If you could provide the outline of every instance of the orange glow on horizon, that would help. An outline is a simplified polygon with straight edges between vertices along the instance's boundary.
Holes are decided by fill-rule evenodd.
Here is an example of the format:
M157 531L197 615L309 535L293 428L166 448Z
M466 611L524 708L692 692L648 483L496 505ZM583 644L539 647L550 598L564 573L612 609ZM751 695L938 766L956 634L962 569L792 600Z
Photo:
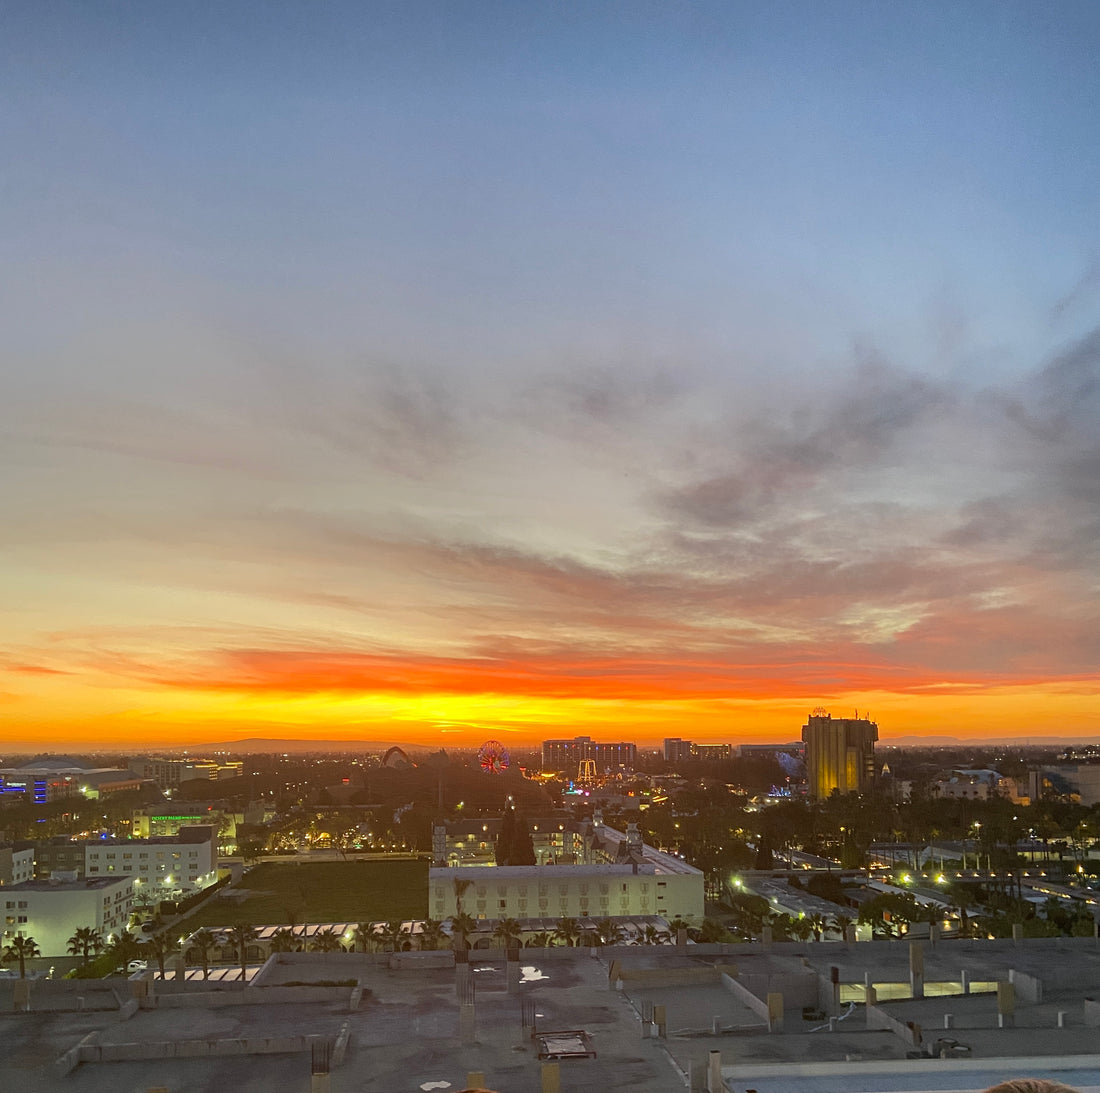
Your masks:
M8 750L101 746L146 750L252 737L309 740L395 740L432 746L472 746L491 735L530 745L550 736L587 735L652 743L666 736L733 742L796 740L810 708L823 704L840 716L856 709L877 719L884 742L903 735L1001 738L1084 737L1100 733L1096 703L1097 684L1091 680L1029 681L989 686L972 679L926 679L872 662L844 666L809 657L733 665L694 660L668 664L626 658L567 661L562 659L464 660L446 658L246 651L219 655L215 662L183 672L145 669L112 679L107 673L9 670L8 680L20 677L19 694L5 688ZM844 687L829 686L829 677L846 676Z

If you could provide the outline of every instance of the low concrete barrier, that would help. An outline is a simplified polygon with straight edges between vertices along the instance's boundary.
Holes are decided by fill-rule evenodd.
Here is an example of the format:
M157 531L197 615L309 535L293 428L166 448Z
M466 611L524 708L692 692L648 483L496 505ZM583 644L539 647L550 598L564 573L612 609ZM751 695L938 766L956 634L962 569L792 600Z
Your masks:
M624 987L639 989L668 986L685 986L717 982L720 974L716 966L692 967L683 967L666 969L654 968L632 968L619 966L617 977L622 980Z
M237 1038L119 1043L83 1043L76 1048L80 1063L157 1059L214 1057L259 1054L293 1053L307 1050L323 1037L311 1035L301 1036L254 1038Z
M769 1009L767 1001L758 997L744 985L732 976L723 972L720 976L721 983L734 997L739 1002L748 1008L765 1022L769 1021Z
M1021 1002L1037 1004L1042 1002L1043 994L1043 983L1039 978L1023 972L1017 969L1009 969L1009 980L1015 987L1016 999Z
M395 970L410 970L444 968L452 968L455 964L455 955L453 950L426 950L419 951L396 952L389 955L388 968Z
M764 998L771 993L783 993L786 1008L799 1008L819 1005L819 977L818 972L808 971L771 974L765 973L746 973L738 976L739 982L759 998Z
M243 991L225 992L195 992L157 996L157 1008L211 1008L247 1005L279 1004L289 1002L307 1004L347 1001L351 988L344 986L314 986L309 984L297 986L246 987Z
M350 1038L350 1021L345 1021L342 1025L340 1030L334 1042L330 1061L333 1067L338 1067L343 1065L347 1048Z
M899 1020L878 1006L868 1005L865 1007L867 1018L867 1028L872 1029L884 1029L895 1033L909 1046L914 1048L919 1047L922 1041L922 1036L918 1026L914 1026Z

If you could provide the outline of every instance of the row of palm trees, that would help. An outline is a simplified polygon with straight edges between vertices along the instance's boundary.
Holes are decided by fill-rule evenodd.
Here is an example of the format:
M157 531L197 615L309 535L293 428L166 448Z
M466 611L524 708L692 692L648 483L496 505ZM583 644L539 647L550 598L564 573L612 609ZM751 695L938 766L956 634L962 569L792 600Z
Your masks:
M322 930L306 940L289 927L276 930L267 943L269 952L375 950L396 951L416 945L422 951L450 947L456 942L469 949L471 936L478 932L480 922L464 912L453 916L449 935L442 920L423 919L415 936L407 923L395 920L381 924L358 922L351 940L332 929ZM67 951L85 966L102 954L108 954L114 969L125 969L134 959L154 960L163 978L168 957L180 950L180 942L165 932L142 939L124 931L108 940L94 927L80 927L67 941ZM623 926L611 918L592 921L563 916L552 931L538 931L527 940L527 947L578 946L614 946L628 939ZM202 928L187 938L186 960L201 967L206 980L218 949L232 948L245 975L248 947L259 938L255 927L241 922L223 932ZM33 937L16 937L4 948L2 960L19 963L21 978L26 975L26 961L42 955ZM521 946L523 927L515 918L503 918L495 922L491 936L503 949ZM649 923L634 939L643 945L670 944L686 924L676 918L665 931ZM708 938L705 924L701 940L726 940L720 937Z

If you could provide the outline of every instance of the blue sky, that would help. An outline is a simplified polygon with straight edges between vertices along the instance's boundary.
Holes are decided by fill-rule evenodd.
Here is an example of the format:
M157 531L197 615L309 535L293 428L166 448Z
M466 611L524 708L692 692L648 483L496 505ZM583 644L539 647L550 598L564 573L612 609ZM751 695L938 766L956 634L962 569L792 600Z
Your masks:
M190 5L9 3L0 14L0 127L7 155L0 181L0 453L6 467L8 621L0 630L0 692L27 731L77 731L84 707L101 719L190 715L176 691L237 653L455 657L494 696L493 656L638 656L672 688L685 656L731 672L730 692L706 723L748 734L801 708L870 694L912 728L988 731L1004 716L912 701L898 673L953 686L1073 687L1078 705L1051 697L1042 725L1100 729L1085 711L1096 657L1097 334L1100 317L1100 10L1094 3L460 4L231 3ZM388 706L353 715L405 717L430 736L435 720ZM536 733L544 727L496 710L494 727ZM667 726L677 713L636 707L640 723ZM763 661L788 664L787 676L752 675Z

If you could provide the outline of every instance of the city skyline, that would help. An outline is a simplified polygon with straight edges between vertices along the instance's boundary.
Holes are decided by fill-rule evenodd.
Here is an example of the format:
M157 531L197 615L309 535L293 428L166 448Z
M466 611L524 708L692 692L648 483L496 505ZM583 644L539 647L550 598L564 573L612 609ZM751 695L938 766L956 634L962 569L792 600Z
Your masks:
M1069 1L1050 11L1026 3L606 5L277 5L244 3L187 8L11 3L0 18L0 82L7 106L0 357L0 713L6 750L167 747L246 737L393 739L438 746L587 735L604 740L794 741L813 707L874 717L886 742L895 737L1100 738L1100 283L1099 8Z

